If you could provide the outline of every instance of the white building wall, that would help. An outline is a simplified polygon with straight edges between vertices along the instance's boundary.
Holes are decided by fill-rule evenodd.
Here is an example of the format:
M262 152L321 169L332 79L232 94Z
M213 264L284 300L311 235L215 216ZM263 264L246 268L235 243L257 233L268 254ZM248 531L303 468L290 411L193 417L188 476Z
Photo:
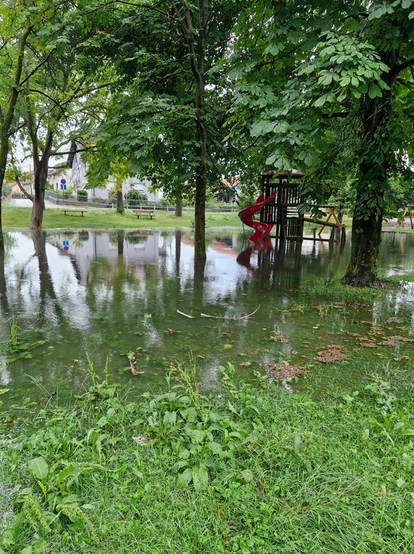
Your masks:
M127 178L122 185L123 196L132 189L134 189L146 195L149 202L156 202L162 199L163 195L161 190L158 190L154 193L148 192L151 184L148 180L141 180L137 178ZM78 152L73 158L72 167L72 176L73 184L75 189L85 189L88 183L86 174L87 172L87 164L82 160L81 156ZM103 188L86 189L88 193L88 200L97 199L108 199L108 191L114 187L116 181L112 178L109 178Z
M60 183L61 179L66 179L66 185L67 189L73 187L72 174L72 168L63 168L56 170L48 176L48 180L50 184L55 192L60 192Z

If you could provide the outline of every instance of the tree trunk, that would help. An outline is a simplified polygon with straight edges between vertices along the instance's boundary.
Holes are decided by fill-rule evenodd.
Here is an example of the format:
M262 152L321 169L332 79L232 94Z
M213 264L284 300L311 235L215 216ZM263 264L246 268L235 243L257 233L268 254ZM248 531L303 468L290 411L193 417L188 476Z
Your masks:
M116 193L116 203L117 209L116 207L117 212L123 214L125 210L124 211L124 206L122 190L117 190Z
M195 249L194 253L195 259L202 260L206 258L205 230L205 199L207 184L207 177L206 173L207 169L206 160L207 150L206 146L207 140L205 122L205 90L204 67L206 37L209 11L208 6L208 0L203 0L201 10L198 15L198 28L196 34L194 30L190 11L186 1L184 2L185 6L185 11L188 28L187 39L190 57L190 64L195 84L195 97L196 117L197 137L198 145L196 149L196 155L198 159L198 164L196 170L195 215L195 239L194 243Z
M120 231L117 235L118 249L118 256L119 256L123 257L124 251L124 235L125 235L124 231Z
M380 164L370 161L362 163L360 169L361 173L358 186L352 228L352 235L351 258L345 275L341 281L345 284L349 284L356 287L374 287L380 285L380 281L377 275L381 237L384 191L387 175L387 162Z
M177 201L175 205L175 217L182 217L182 201L180 200L181 201Z
M197 136L199 145L197 148L198 165L196 179L195 206L195 258L200 260L206 258L205 229L205 201L207 184L206 167L206 155L207 151L206 146L207 141L205 123L205 110L204 65L203 61L199 61L199 69L200 79L196 83L196 97L197 119ZM204 51L198 56L204 58Z
M43 216L45 205L45 186L47 181L48 171L48 165L50 154L50 150L43 152L42 160L35 164L34 187L35 187L31 217L30 228L34 230L39 230L42 228Z
M182 231L178 228L175 232L175 259L176 271L177 275L179 274L179 270L181 254L181 245Z
M194 303L193 307L202 310L203 308L204 290L206 259L194 258L194 293L193 300L194 298Z
M391 69L380 77L388 84L389 90L383 90L381 97L371 98L366 94L364 107L362 149L360 153L360 162L359 175L352 230L352 245L350 262L342 282L357 287L373 287L381 284L377 275L381 237L382 220L384 205L384 193L387 187L388 169L394 162L394 152L389 147L389 138L393 131L392 106L393 84L398 72L398 65L399 51L392 49L381 53L381 60Z
M196 179L195 208L195 253L194 251L195 258L201 260L206 258L205 229L205 201L206 189L205 158L201 152L200 153L200 161L198 169L198 173ZM203 147L201 146L199 151L202 151Z
M123 204L122 192L121 190L117 190L116 195L116 202L117 208L122 208Z
M377 274L380 247L382 219L381 215L371 214L367 220L354 218L352 229L352 236L351 259L345 275L341 281L345 284L350 284L356 287L373 287L380 284Z
M19 86L23 65L23 61L25 53L26 42L31 29L31 27L27 27L24 31L19 41L19 45L18 54L16 62L16 68L13 80L13 87L11 87L10 95L7 108L1 118L0 135L0 197L2 196L4 176L5 175L9 145L9 131L11 126L18 97L21 91L21 87ZM2 231L2 212L1 199L0 202L0 247L4 245L4 241Z
M0 147L0 195L2 197L4 176L5 174L7 162L8 148L8 134L5 129L1 128ZM0 247L3 247L4 243L3 235L2 230L2 202L0 197Z
M7 156L9 148L9 138L6 132L2 128L1 132L0 143L0 248L2 248L4 244L3 233L3 225L2 202L1 198L3 195L3 187L4 175L6 172Z
M7 286L5 266L5 253L4 244L0 246L0 301L3 312L3 317L7 317L9 309L8 301ZM3 239L3 235L1 232L1 239Z

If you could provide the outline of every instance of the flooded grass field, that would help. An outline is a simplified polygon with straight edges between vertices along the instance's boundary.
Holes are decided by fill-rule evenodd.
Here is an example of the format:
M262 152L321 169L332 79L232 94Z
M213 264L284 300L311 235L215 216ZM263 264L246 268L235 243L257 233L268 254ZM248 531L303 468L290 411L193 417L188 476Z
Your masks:
M345 392L368 374L380 374L407 387L413 380L413 311L414 291L409 276L414 274L414 237L408 234L384 233L380 263L381 276L408 278L403 286L374 291L357 291L338 285L337 281L346 270L351 243L305 240L302 244L293 242L256 252L241 232L209 232L207 263L194 263L191 231L149 231L84 231L68 232L54 231L38 236L22 232L9 232L6 236L7 245L0 261L1 342L0 363L0 387L4 404L23 410L33 403L57 395L61 397L82 393L89 379L88 358L101 376L107 364L110 382L126 384L140 392L165 382L165 374L179 364L191 362L197 366L200 390L212 390L219 384L220 366L233 365L237 375L250 379L263 378L263 386L275 378L289 391L310 390L319 395L329 394L330 387L342 386Z

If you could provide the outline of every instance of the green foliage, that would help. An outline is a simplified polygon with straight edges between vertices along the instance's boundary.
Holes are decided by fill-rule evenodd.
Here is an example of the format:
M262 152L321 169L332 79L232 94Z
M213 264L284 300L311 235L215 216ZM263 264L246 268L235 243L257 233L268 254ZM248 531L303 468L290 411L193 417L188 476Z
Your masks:
M116 186L113 186L112 188L108 190L108 199L115 200L116 200L117 196L117 191Z
M216 76L208 71L226 51L227 43L237 16L246 4L241 1L223 3L217 11L209 1L200 12L196 5L179 2L175 4L162 0L155 11L145 5L127 6L111 6L110 11L91 15L93 28L105 29L103 33L90 38L84 46L91 55L84 58L86 64L99 63L101 59L110 60L117 78L114 82L106 116L97 129L93 123L90 129L90 141L96 144L96 151L89 153L89 181L94 186L109 176L111 162L116 158L126 160L129 174L147 177L156 188L162 187L165 195L171 202L182 201L191 202L194 198L198 174L207 181L207 188L214 186L222 175L233 175L243 155L226 137L227 132L224 128L225 115L230 105L231 91L218 80ZM202 30L198 28L205 17L210 23ZM205 160L200 167L201 150L205 150ZM188 53L194 46L195 54L190 60ZM207 146L201 144L206 131Z
M10 324L10 328L11 336L6 347L7 355L7 359L8 363L10 363L20 359L27 359L33 357L32 351L36 348L45 344L46 342L45 340L41 340L33 342L29 342L20 336L19 332L20 328L15 320L13 315L13 319Z
M254 204L261 191L260 190L258 184L245 184L244 186L239 188L236 199L237 208L241 209L245 208Z
M384 215L387 217L397 217L402 221L402 216L408 204L414 204L414 194L413 181L404 179L404 176L397 176L399 177L390 178L389 183L389 190L384 200Z
M380 236L378 232L393 179L407 172L407 156L411 156L412 129L406 124L414 110L414 95L412 82L414 22L408 17L410 8L406 2L372 3L309 0L303 5L290 0L282 5L278 2L256 2L240 16L235 32L235 43L230 60L226 57L214 71L235 82L232 108L229 112L230 137L241 146L249 140L266 155L266 165L270 168L297 168L306 174L305 193L313 203L327 204L330 196L337 197L341 205L349 204L354 217L355 236L360 238L354 245L345 281L365 286L375 284ZM341 171L336 170L345 160Z
M131 190L126 194L126 198L132 200L143 201L147 201L147 196L137 190Z
M88 193L86 190L82 189L78 190L77 191L77 200L80 201L87 201L88 197Z

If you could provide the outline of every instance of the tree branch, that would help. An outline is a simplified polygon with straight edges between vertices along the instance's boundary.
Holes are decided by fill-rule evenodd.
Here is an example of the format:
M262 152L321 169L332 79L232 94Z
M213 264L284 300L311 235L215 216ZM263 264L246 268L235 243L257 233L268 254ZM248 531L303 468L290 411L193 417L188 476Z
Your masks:
M62 112L64 116L65 114L65 112L61 105L55 100L46 93L40 90L34 89L29 89L30 92L34 92L43 95L53 102Z
M322 118L324 119L339 118L344 118L348 117L349 113L350 112L337 112L330 115L324 114L322 114Z
M74 153L74 154L82 152L90 151L96 149L96 148L95 144L94 146L81 148L82 149L71 150L63 152L54 152L50 154L53 156L66 155Z
M412 58L405 61L398 65L395 69L395 73L397 74L404 70L405 69L414 65L414 58Z
M133 6L137 8L142 8L147 9L158 12L159 13L165 16L169 19L171 19L181 23L180 20L169 14L169 13L147 4L137 4L133 2L129 2L125 0L117 0L116 4L117 3Z
M34 70L21 82L19 86L21 86L38 70L41 66L45 64L51 55L55 50L55 48L53 48L49 53L47 56Z
M11 162L13 166L13 171L15 179L23 195L33 202L33 197L25 190L20 181L17 169L14 163L14 160L13 151L11 151Z
M15 177L16 181L23 195L31 201L33 202L34 201L33 196L32 196L25 190L20 181L19 178L16 172Z

